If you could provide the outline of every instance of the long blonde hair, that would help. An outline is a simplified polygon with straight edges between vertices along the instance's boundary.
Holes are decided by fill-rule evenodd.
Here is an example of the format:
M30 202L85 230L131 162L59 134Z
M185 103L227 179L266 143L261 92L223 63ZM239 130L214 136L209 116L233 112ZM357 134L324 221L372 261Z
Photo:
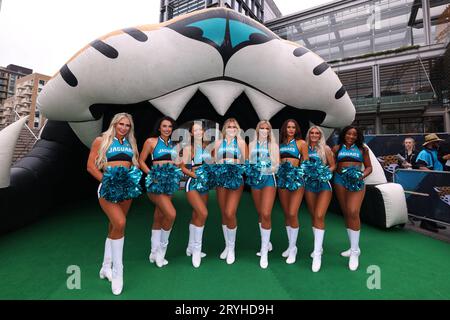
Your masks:
M240 126L238 122L235 118L228 118L224 123L222 128L222 132L223 138L224 140L226 137L226 129L227 127L230 122L234 122L236 124L237 130L238 131L236 137L238 139L239 139L241 130Z
M275 142L275 138L273 136L272 127L269 121L267 120L262 120L257 124L256 129L256 136L257 142L259 139L259 132L262 125L265 124L269 127L269 133L267 139L269 146L274 140Z
M265 124L269 127L269 133L267 137L267 141L269 154L272 162L273 167L278 167L279 161L278 157L279 153L278 143L276 137L274 136L272 127L271 123L267 120L262 120L257 124L256 129L256 141L252 143L252 148L256 148L257 144L259 140L259 132L262 125Z
M320 133L321 136L316 146L317 153L324 164L327 164L326 149L326 143L323 130L320 127L316 126L311 126L307 132L306 137L306 141L309 151L310 143L310 131L313 129L317 129Z
M138 166L138 151L136 141L134 134L134 123L131 115L127 113L118 113L112 119L109 127L106 131L102 133L102 140L95 163L98 169L102 169L107 161L106 158L106 153L108 149L112 143L114 138L116 135L116 130L115 128L122 118L127 118L130 122L130 129L126 137L131 145L133 150L133 154L132 161L133 165Z

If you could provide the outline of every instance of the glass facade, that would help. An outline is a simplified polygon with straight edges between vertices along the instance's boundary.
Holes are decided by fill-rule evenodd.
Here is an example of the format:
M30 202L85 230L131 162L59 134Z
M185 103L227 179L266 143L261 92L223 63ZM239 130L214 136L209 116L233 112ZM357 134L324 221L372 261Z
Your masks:
M271 21L267 26L282 38L299 43L318 54L325 60L330 61L395 49L416 45L424 45L426 40L423 23L422 1L412 0L378 0L372 1L358 2L354 5L350 5L325 12L325 5L324 11L309 15L305 12L305 19L300 13L288 21ZM436 1L430 0L431 34L431 43L448 43L450 31L448 1Z
M266 20L275 18L282 15L281 14L272 0L161 0L161 5L160 22L166 21L183 14L206 8L218 6L225 6L261 22ZM267 12L267 18L265 15Z
M379 0L355 1L341 0L307 10L268 22L266 26L282 38L299 44L318 54L331 65L344 85L356 108L357 113L355 123L367 134L442 132L450 129L448 118L450 75L450 49L444 54L450 39L450 1L438 0Z

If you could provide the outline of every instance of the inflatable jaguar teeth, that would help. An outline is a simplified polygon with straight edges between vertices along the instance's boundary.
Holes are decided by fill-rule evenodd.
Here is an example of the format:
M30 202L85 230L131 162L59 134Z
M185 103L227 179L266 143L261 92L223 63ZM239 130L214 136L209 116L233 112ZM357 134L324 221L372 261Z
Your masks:
M311 123L321 126L328 136L336 129L352 123L355 115L355 109L345 89L337 76L324 60L304 47L281 39L264 26L245 16L224 8L215 8L188 14L158 25L147 25L115 31L92 42L72 57L46 85L38 97L37 106L48 121L32 151L9 170L13 147L0 154L0 215L7 215L0 226L0 233L17 227L31 221L57 204L73 201L87 193L91 195L96 193L88 187L94 181L86 172L86 160L91 143L108 125L114 113L126 111L133 115L137 140L139 145L148 137L157 119L163 115L172 116L181 124L194 119L207 119L220 123L229 117L236 117L243 129L254 128L260 119L270 120L274 128L280 128L283 121L289 118L297 119L304 134ZM387 181L379 164L371 178L374 184ZM7 139L12 145L16 135L9 134L12 130L2 130L0 139ZM388 227L393 224L385 221L381 223Z
M262 25L229 9L220 8L201 11L158 25L148 25L116 31L92 42L70 59L44 88L38 99L38 107L48 119L73 122L95 121L100 115L94 115L90 108L97 104L115 104L128 105L147 101L162 113L177 119L196 92L200 91L208 98L218 115L224 116L237 97L245 93L260 119L270 119L287 105L302 110L311 110L324 113L319 125L330 128L338 128L352 123L355 115L355 108L338 77L322 58L297 44L283 40ZM101 130L99 123L71 126L81 136L84 143L89 146L92 140ZM86 137L86 127L93 133Z

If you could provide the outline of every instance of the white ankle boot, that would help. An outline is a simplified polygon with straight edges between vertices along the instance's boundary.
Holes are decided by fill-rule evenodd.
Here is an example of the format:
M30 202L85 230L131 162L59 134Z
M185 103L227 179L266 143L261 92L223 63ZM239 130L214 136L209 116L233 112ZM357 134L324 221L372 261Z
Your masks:
M228 251L227 242L228 244L227 235L227 227L226 225L222 225L223 232L225 243L225 248L221 254L220 255L220 259L225 260L227 257Z
M111 283L112 293L115 295L120 295L122 291L123 287L123 264L122 259L123 253L124 237L120 238L122 239L112 240L111 239L112 257L113 264L112 273L112 279Z
M268 252L271 252L273 249L272 243L269 241L268 246ZM260 257L261 256L261 252L260 251L255 254ZM260 222L259 224L260 232L262 227Z
M260 267L264 269L268 268L268 249L270 241L270 239L271 229L265 229L261 228L261 248L260 253L261 251L260 262Z
M194 233L193 228L196 226L192 224L189 224L189 238L188 245L186 249L186 254L188 257L192 256L193 250L192 248L194 239ZM201 253L201 258L202 258L206 257L206 253L202 252Z
M292 242L291 241L290 238L291 240L291 228L290 226L286 226L286 230L288 238L288 243ZM288 258L287 257L289 256L289 252L290 250L288 245L288 248L282 253L282 257Z
M233 229L229 229L228 226L226 230L227 234L227 253L226 260L227 264L233 264L235 261L235 243L236 237L237 227Z
M200 266L201 262L202 254L201 256L202 241L202 237L204 228L203 226L201 227L193 226L193 234L192 255L192 263L195 268L197 268Z
M101 269L100 268L99 277L102 279L108 279L108 281L112 281L112 255L111 240L110 238L106 238L104 252L104 257Z
M165 258L166 253L169 241L169 238L171 230L166 231L163 229L161 229L161 240L160 245L156 253L156 257L155 261L157 266L160 268L168 264L168 262Z

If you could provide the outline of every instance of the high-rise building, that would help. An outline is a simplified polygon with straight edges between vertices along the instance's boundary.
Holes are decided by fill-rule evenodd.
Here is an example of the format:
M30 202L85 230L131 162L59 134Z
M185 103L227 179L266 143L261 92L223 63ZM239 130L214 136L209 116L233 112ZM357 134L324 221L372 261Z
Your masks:
M20 78L30 74L34 71L33 70L23 67L11 64L5 68L0 66L0 110L3 104L6 99L14 95L16 82Z
M363 128L366 133L388 134L395 133L414 133L450 131L449 97L450 77L450 51L447 47L450 39L450 1L434 0L340 0L266 22L266 26L282 38L298 43L319 55L328 62L341 79L354 103L357 111L355 124Z
M15 94L4 101L4 107L0 110L0 125L7 125L15 121L19 117L29 115L28 126L31 128L39 129L43 124L45 119L41 116L40 112L36 108L36 100L44 85L49 81L51 77L37 73L33 73L17 80L16 85Z
M160 22L166 21L183 14L207 8L220 6L224 7L225 6L261 22L267 21L281 16L281 13L273 0L161 0Z

